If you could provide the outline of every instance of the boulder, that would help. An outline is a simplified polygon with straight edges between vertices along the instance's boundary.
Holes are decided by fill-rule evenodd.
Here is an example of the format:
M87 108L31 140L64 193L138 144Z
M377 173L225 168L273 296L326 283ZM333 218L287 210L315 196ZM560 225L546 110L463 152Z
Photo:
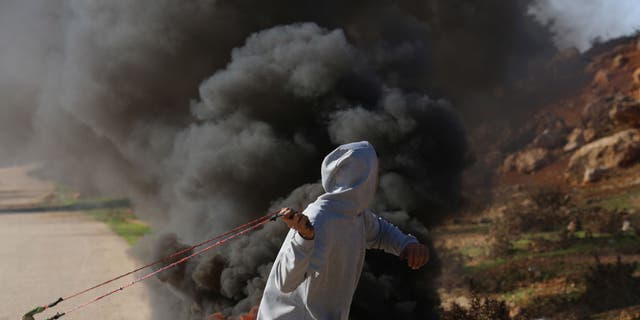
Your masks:
M618 54L613 58L612 63L612 68L619 68L623 66L628 63L629 59L625 55L621 54Z
M632 78L634 83L639 84L640 84L640 68L636 68L632 74Z
M640 127L640 102L630 97L622 97L624 98L617 99L611 104L611 108L609 112L609 118L617 125L627 125L635 127Z
M503 173L505 173L510 172L515 170L515 162L516 154L510 154L505 157L501 167L498 169Z
M527 149L514 154L509 155L505 160L503 166L503 172L516 171L522 173L531 173L545 166L550 162L551 158L550 152L546 149L542 148L534 148L530 149Z
M562 147L566 142L566 136L569 130L562 119L555 116L548 115L543 117L539 117L535 120L537 123L535 136L532 142L532 148L554 149Z
M581 146L585 143L585 139L583 134L584 130L580 128L574 128L571 133L567 136L566 140L567 142L563 149L565 152L569 152L574 150Z
M588 102L583 109L581 113L581 120L585 129L583 133L586 142L589 142L596 138L608 135L608 132L612 126L611 121L609 117L610 105L615 101L616 97L614 96L609 96L602 98L596 98Z
M583 184L587 184L590 183L595 182L601 179L603 175L606 171L606 168L598 167L586 167L584 172L583 181L582 179Z
M566 132L562 131L546 129L536 137L533 142L534 145L540 148L547 149L552 149L560 147L564 145L566 141Z
M594 140L597 136L598 133L597 133L596 129L592 127L587 127L589 128L584 129L582 133L583 137L585 142L590 142Z
M604 86L608 84L609 82L609 76L607 72L607 71L601 69L596 72L594 76L592 81L594 85L600 86Z
M567 172L571 176L578 179L582 178L586 182L597 180L598 176L612 169L631 165L640 159L640 130L636 129L628 129L600 139L585 145L576 151L570 159Z

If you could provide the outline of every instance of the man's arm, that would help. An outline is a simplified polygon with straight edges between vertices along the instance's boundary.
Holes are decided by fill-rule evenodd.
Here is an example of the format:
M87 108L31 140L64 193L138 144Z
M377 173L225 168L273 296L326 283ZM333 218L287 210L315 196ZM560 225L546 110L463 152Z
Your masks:
M294 291L304 280L307 276L307 271L309 267L314 246L315 231L308 218L304 215L288 208L284 208L279 211L282 216L283 221L292 229L288 236L290 243L288 247L275 262L276 266L275 283L279 290L286 293Z
M366 231L367 249L380 249L408 260L408 265L413 269L418 269L428 262L429 254L427 247L419 243L417 239L413 236L404 234L399 228L374 214L373 212L366 210L364 213Z

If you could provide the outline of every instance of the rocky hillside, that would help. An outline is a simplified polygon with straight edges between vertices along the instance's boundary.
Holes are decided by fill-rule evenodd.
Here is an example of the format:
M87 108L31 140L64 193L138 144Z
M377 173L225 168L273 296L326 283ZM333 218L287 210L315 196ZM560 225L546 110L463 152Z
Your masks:
M468 206L463 213L434 231L434 236L443 253L445 269L442 294L446 309L453 306L452 311L495 309L490 318L511 319L640 319L640 235L640 52L640 38L624 38L597 45L583 55L574 50L562 51L554 59L538 66L532 77L500 92L499 96L519 96L524 98L503 100L522 104L517 115L474 127L470 134L476 162L467 172L466 190ZM499 317L500 301L504 301L505 313ZM495 300L481 303L487 297Z
M583 72L585 76L591 79L575 93L544 106L530 116L532 120L513 136L521 144L518 149L506 155L500 169L502 178L501 183L524 183L588 185L601 181L605 181L640 172L640 170L619 170L633 167L640 158L640 41L633 39L624 39L598 46L577 59L587 62L584 69L572 72ZM537 174L545 179L533 178Z

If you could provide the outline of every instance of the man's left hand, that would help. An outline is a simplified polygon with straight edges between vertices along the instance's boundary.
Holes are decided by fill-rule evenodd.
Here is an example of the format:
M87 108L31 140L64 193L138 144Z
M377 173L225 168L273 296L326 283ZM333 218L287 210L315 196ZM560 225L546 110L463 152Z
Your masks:
M406 258L409 267L415 270L419 269L427 263L429 259L429 252L428 248L424 245L419 243L409 243L403 250L400 256L402 259Z

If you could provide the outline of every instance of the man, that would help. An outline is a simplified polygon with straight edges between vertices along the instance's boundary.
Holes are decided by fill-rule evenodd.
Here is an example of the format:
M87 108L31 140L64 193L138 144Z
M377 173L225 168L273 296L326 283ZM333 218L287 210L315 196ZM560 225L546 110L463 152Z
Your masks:
M376 191L378 180L378 160L373 146L364 141L340 146L325 157L321 169L322 183L325 193L300 213L288 208L281 209L284 222L291 228L272 267L258 312L258 320L348 319L351 300L361 274L366 248L374 248L407 258L409 267L417 270L428 261L428 250L411 235L406 235L393 225L377 216L368 209Z

